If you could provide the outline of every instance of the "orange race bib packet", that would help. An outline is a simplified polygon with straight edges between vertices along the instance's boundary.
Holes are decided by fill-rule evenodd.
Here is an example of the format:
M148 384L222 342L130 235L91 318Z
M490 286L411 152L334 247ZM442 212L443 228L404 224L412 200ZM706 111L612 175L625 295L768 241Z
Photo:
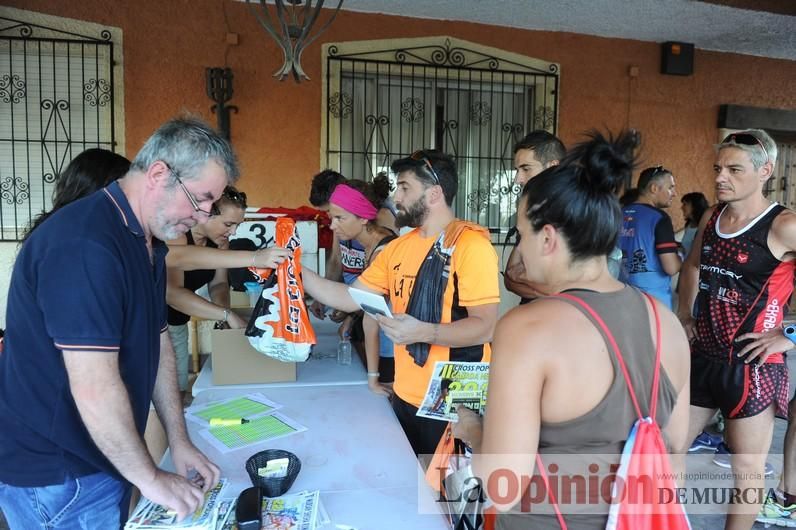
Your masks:
M250 268L263 282L263 290L254 308L245 333L252 347L264 354L285 362L305 362L316 339L304 300L304 292L301 277L301 247L294 220L285 216L276 220L275 244L293 251L292 256L280 264L276 270Z

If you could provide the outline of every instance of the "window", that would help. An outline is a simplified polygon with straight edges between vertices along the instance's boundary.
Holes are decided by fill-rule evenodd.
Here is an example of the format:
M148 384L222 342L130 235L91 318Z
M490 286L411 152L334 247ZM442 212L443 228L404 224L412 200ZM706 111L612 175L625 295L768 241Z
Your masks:
M95 38L59 28L65 26L65 20L14 10L21 15L19 19L0 17L0 236L7 241L19 240L32 219L51 206L52 190L59 175L73 157L91 146L118 151L120 147L116 132L121 111L120 94L115 89L113 31L107 30L97 31ZM72 27L90 26L89 31L97 28L92 24L69 21ZM47 18L53 27L31 22Z
M512 146L530 130L543 128L555 133L557 121L558 65L448 38L399 40L400 48L381 41L333 44L324 46L326 61L323 127L325 164L352 178L369 180L380 171L389 171L390 161L422 148L436 148L455 156L459 173L459 189L453 206L457 216L480 223L496 234L507 231L512 222L518 190L513 184Z

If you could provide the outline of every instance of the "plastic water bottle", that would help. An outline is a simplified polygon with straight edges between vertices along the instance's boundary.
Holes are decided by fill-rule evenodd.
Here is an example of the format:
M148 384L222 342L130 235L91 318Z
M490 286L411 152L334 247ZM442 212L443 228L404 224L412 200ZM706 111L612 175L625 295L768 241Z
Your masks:
M256 306L257 302L261 295L263 289L261 285L257 282L245 282L244 286L248 295L251 307L253 308Z
M352 345L350 341L350 336L347 334L345 334L338 344L337 357L338 364L345 365L350 365L352 361Z

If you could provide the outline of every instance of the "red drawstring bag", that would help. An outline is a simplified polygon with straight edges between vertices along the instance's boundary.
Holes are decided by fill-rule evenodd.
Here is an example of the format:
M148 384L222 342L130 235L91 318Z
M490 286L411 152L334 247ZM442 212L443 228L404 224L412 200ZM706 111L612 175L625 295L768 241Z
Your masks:
M246 334L252 347L264 354L285 362L303 362L308 358L312 345L317 342L304 301L304 292L301 277L301 248L294 220L285 216L276 220L275 237L275 244L293 251L293 255L281 263L276 270L250 268L263 283L263 289L253 311L246 329Z
M659 316L653 299L644 292L652 308L656 326L656 350L649 415L643 416L621 352L612 334L603 320L586 302L572 295L561 293L555 296L568 300L592 317L604 333L617 359L638 417L632 427L623 449L612 492L612 498L606 530L690 530L691 526L681 504L675 501L675 485L668 454L660 428L655 420L660 376L661 330ZM641 503L623 490L624 484L640 484L642 476L652 494ZM549 495L562 530L566 530L567 526L554 497ZM550 493L543 463L537 453L537 467L545 485ZM660 495L665 490L671 494Z

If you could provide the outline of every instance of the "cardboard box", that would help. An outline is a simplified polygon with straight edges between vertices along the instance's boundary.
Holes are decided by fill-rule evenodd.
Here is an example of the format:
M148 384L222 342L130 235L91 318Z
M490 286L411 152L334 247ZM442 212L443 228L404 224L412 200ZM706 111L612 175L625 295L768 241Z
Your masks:
M252 384L296 381L296 364L279 361L263 354L251 347L243 329L214 330L211 331L213 378L213 385L242 384ZM234 311L248 320L251 309L235 308Z
M251 302L248 293L230 290L230 308L251 308Z

